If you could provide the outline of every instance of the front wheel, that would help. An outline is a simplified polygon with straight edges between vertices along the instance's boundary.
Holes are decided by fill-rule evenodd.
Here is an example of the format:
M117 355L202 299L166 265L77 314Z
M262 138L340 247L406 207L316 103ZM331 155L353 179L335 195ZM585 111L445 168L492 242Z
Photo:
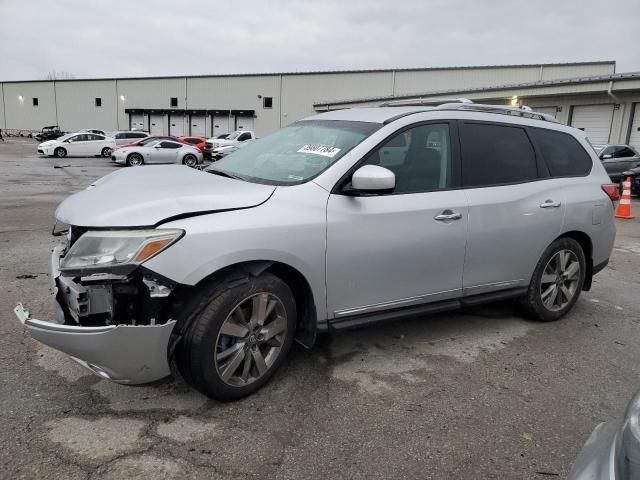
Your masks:
M225 290L210 301L196 317L180 348L177 365L185 379L194 387L209 397L223 401L229 401L241 398L257 391L271 378L283 361L291 347L295 331L296 308L293 294L285 282L273 275L265 273L244 283Z
M61 147L55 148L54 155L59 158L63 158L66 157L67 153L66 149Z
M183 159L183 164L188 166L191 167L195 167L197 164L197 159L194 155L190 154L187 154Z
M545 250L536 267L526 296L522 300L522 305L527 313L535 319L542 321L553 321L561 318L570 311L578 299L584 283L586 271L586 263L584 251L579 243L571 238L562 238L555 241Z

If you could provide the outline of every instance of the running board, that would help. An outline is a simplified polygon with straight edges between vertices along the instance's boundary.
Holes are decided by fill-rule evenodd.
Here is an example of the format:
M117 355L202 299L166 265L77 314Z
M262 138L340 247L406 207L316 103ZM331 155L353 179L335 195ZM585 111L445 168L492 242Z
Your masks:
M516 298L525 295L528 289L527 287L521 287L501 291L475 295L453 300L449 300L418 305L375 312L368 314L363 314L350 316L329 320L327 323L328 331L349 330L371 325L383 323L426 315L444 312L472 306Z

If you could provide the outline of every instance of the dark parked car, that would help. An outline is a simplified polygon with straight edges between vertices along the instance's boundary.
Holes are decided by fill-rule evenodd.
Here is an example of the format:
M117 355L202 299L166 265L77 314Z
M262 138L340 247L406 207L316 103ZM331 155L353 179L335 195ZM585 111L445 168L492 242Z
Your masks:
M640 154L632 147L628 145L616 144L607 144L605 145L593 145L596 151L612 181L619 182L623 180L623 172L635 167L640 166Z
M622 185L622 181L629 177L630 177L631 181L631 193L633 194L640 195L640 166L639 166L624 172L621 179L620 189L621 193L623 189Z
M65 133L60 130L59 126L55 125L56 126L46 126L42 128L41 132L35 135L34 138L39 141L42 142L59 138Z

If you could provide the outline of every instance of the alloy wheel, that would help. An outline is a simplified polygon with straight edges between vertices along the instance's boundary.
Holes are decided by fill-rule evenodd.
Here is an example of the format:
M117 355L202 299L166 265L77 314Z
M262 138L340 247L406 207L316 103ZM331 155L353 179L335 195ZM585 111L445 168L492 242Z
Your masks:
M262 292L253 295L243 300L234 307L221 326L216 342L214 360L216 370L223 382L232 386L245 386L261 378L276 361L282 350L287 334L287 317L285 308L280 299L271 293Z
M185 165L191 167L195 166L197 162L196 158L192 155L187 155L186 157L185 155L184 161Z
M134 154L129 157L129 164L132 166L138 166L142 164L142 160L140 156L136 154Z
M543 305L547 310L554 311L559 311L566 307L572 300L576 294L580 278L580 263L576 255L573 251L567 249L563 249L554 254L548 262L543 271L540 284L540 294Z

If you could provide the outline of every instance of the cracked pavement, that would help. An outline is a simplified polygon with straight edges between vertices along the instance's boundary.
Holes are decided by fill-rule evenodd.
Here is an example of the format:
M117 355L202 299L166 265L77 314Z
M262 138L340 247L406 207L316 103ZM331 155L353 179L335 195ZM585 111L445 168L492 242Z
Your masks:
M564 477L595 424L621 416L629 399L640 386L638 357L640 353L640 221L618 222L618 236L610 265L596 277L592 292L584 292L571 314L561 322L542 324L521 319L511 303L502 303L322 337L312 352L295 345L283 368L263 390L245 400L226 404L215 402L188 388L180 379L170 379L151 385L131 387L112 384L89 373L62 354L41 345L26 336L11 309L21 300L36 317L52 318L51 294L46 273L49 252L58 240L50 236L55 206L65 197L115 169L108 159L51 159L36 156L34 141L12 139L0 144L0 283L0 479L115 479L145 477L160 479L296 479L301 478L508 479ZM634 214L640 215L640 201L633 199Z

